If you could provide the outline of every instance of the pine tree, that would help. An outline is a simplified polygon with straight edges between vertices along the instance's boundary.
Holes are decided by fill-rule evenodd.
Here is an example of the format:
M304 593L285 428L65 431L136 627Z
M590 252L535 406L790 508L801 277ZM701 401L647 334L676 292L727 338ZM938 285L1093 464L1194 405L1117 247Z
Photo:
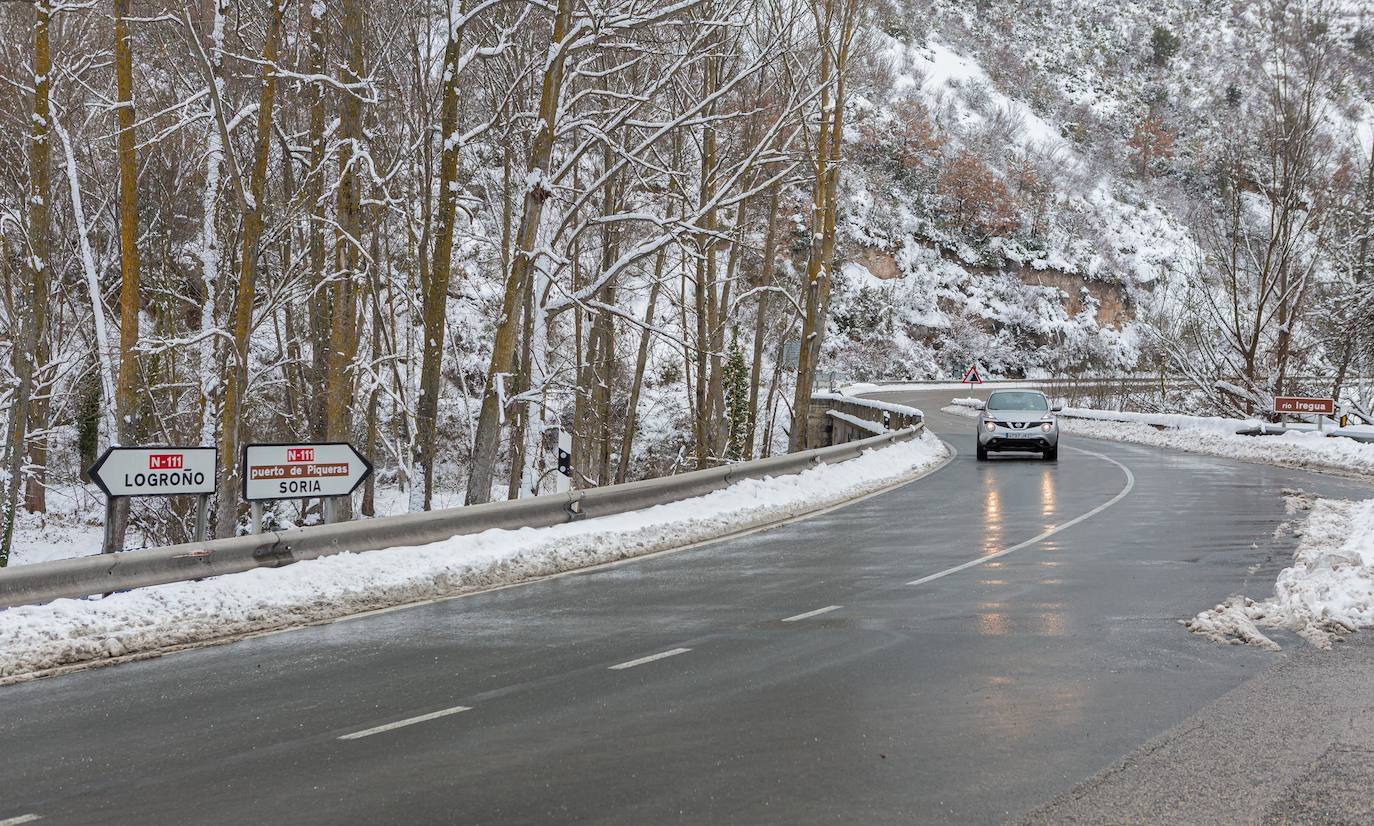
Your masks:
M732 460L742 459L750 424L750 407L749 403L750 383L750 373L736 335L728 352L723 372L726 398L726 409L729 426L729 434L727 444L727 459Z
M1180 42L1179 38L1163 26L1156 26L1153 31L1151 39L1151 46L1153 54L1153 60L1156 66L1165 67L1180 48Z

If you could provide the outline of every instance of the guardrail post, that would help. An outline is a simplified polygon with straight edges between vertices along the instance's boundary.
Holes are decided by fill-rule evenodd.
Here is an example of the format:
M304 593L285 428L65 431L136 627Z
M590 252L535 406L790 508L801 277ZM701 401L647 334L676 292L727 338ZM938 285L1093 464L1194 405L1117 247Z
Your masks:
M203 494L196 497L196 506L194 540L196 542L206 542L208 531L208 520L209 498L209 494Z
M101 554L110 554L115 552L115 531L116 503L117 497L107 496L104 528Z
M586 515L582 507L581 500L583 494L579 491L573 493L565 507L568 517L568 521L578 521L586 517Z

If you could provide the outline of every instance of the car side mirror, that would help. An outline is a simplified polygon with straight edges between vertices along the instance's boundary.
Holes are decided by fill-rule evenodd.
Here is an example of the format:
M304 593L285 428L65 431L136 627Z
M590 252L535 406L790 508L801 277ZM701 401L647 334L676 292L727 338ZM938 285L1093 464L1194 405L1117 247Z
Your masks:
M1051 408L1052 412L1058 413L1063 411L1063 405L1056 405Z

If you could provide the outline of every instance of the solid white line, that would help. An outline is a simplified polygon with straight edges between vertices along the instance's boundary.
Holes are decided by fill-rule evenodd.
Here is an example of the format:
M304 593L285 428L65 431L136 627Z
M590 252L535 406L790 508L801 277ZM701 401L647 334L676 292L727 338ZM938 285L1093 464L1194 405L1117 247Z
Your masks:
M470 710L470 707L457 706L410 718L405 719L360 731L342 735L337 739L344 740L351 740L365 737L436 719Z
M609 666L609 670L621 670L630 668L658 660L689 652L691 648L676 648L637 659Z
M24 824L33 822L42 819L41 815L31 813L2 820L0 820L0 826L19 826L19 824Z
M781 620L783 622L793 622L824 614L838 609L844 606L836 605L832 605L826 607L795 615Z
M907 583L912 586L927 583L970 568L978 566L1040 542L1064 530L1080 523L1106 510L1127 496L1134 488L1135 478L1132 472L1123 464L1105 455L1079 448L1069 448L1075 451L1099 458L1116 466L1124 472L1127 482L1124 488L1109 501L1061 525L1056 526L1030 539L992 554L987 555Z

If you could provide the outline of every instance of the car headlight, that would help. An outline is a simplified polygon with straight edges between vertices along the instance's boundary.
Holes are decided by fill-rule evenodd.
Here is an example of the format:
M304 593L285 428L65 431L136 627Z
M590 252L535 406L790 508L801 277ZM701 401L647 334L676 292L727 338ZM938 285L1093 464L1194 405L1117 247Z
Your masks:
M1054 422L1050 421L1046 421L1041 424L1041 428L1044 432L1048 433L1052 431L1054 427Z
M985 430L991 432L996 428L992 420L986 420L982 423Z

